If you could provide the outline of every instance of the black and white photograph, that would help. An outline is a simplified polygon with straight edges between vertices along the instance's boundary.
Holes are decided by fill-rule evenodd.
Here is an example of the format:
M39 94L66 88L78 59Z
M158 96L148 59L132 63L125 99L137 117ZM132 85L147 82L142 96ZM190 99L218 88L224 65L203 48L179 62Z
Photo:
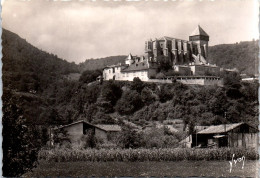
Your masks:
M85 0L2 0L1 4L2 96L2 177L259 177L259 103L258 99L259 75L259 0Z

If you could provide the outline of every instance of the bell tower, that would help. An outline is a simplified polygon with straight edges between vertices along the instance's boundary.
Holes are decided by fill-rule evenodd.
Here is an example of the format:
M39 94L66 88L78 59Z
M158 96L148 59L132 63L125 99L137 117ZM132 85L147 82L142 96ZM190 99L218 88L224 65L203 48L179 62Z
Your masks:
M198 53L204 57L206 60L208 56L208 49L209 35L198 25L194 31L193 31L189 37L189 41L195 42L198 46Z

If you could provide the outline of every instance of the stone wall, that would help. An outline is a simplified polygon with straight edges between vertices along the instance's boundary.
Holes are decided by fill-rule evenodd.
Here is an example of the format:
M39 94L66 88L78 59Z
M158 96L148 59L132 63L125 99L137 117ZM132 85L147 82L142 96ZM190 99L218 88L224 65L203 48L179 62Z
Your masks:
M132 80L136 77L141 78L139 79L143 81L147 81L149 80L148 75L148 70L143 70L141 71L136 71L126 72L122 72L119 79L117 80L128 81L134 81Z

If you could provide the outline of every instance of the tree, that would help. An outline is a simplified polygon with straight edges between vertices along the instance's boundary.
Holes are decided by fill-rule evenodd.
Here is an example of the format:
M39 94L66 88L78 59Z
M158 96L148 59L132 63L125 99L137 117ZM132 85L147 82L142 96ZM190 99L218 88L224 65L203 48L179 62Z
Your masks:
M37 140L39 139L35 133L35 129L31 125L27 125L21 107L17 103L11 94L4 92L3 99L3 116L2 120L3 128L2 133L3 139L3 143L2 147L3 151L3 165L2 169L4 177L18 177L29 171L37 165L37 156L40 146Z
M49 125L56 125L56 126L58 125L67 124L65 119L58 113L57 109L52 108L50 112L50 113L49 117L47 121Z
M84 71L80 77L79 81L81 82L88 83L95 81L96 81L96 78L101 75L102 75L102 72L99 70L89 71L91 70L87 70L85 71Z
M131 88L132 90L136 90L137 92L141 93L141 91L142 91L144 87L144 83L137 77L136 76L133 80L133 82L131 84Z
M152 90L151 90L148 88L144 88L141 93L141 97L144 104L145 103L147 105L148 105L152 104L155 100L156 98L154 94L153 96Z
M173 94L172 90L170 89L172 89L170 85L165 84L161 86L160 89L157 90L158 95L161 102L165 102L172 99L174 95Z
M122 89L116 84L112 81L107 81L109 82L105 82L102 87L101 93L103 98L107 101L112 102L110 103L114 106L119 98L121 97L122 93Z
M241 77L240 76L238 72L225 72L225 71L220 74L220 75L223 79L223 83L225 87L232 86L232 85L236 85L240 84Z
M121 141L119 142L123 148L137 148L141 146L142 142L142 135L135 130L132 129L128 127L123 127L122 132L122 133L119 139Z
M115 120L109 115L101 112L97 112L94 118L93 123L94 124L115 124Z
M116 106L116 110L121 114L131 114L133 113L142 107L143 105L142 99L140 94L136 91L135 90L133 91L129 90L131 91L125 91L122 96L121 99L117 102Z

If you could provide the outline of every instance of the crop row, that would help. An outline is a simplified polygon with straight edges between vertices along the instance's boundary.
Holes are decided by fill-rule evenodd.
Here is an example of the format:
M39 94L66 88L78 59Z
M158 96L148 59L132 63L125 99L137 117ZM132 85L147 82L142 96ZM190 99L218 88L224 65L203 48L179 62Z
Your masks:
M205 149L180 148L168 149L106 149L82 149L84 150L75 149L55 148L57 149L45 150L41 150L38 155L40 160L54 161L58 162L77 161L170 161L193 160L231 160L234 153L235 158L239 158L245 155L245 159L251 160L255 160L259 158L258 152L254 149L232 148Z

